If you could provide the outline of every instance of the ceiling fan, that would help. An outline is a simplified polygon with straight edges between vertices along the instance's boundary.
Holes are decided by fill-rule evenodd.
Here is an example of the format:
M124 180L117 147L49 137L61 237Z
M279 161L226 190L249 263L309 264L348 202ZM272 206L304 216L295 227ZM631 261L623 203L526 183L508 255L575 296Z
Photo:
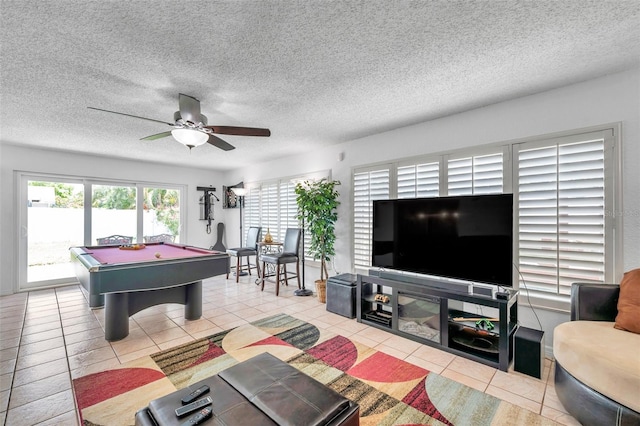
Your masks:
M219 134L243 136L263 136L267 137L271 134L269 129L245 127L225 126L207 126L207 117L201 114L200 104L199 100L191 96L183 94L179 94L179 110L174 113L174 123L137 116L129 114L91 107L87 107L90 109L112 113L161 123L171 126L172 130L148 136L140 140L153 140L169 136L173 136L178 141L191 149L204 143L208 143L226 151L235 149L235 147L213 134Z

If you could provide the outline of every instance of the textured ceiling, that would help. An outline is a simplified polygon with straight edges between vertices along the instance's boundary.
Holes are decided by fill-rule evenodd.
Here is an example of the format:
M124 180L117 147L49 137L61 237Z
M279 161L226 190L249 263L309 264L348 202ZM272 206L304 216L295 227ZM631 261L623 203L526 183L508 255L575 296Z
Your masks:
M1 143L38 146L103 155L224 170L345 141L635 67L640 65L640 0L627 1L386 1L153 1L23 1L1 0L1 96L0 137ZM208 144L190 151L169 137L152 141L139 141L143 137L171 129L167 125L87 109L94 107L171 122L181 92L198 98L210 125L268 127L272 133L271 138L221 136L238 149L224 152Z

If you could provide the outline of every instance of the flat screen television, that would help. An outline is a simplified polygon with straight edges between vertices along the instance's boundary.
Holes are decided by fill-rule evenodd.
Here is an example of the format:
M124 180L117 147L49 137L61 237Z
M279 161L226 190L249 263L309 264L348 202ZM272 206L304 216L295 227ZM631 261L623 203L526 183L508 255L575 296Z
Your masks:
M512 286L513 226L513 194L497 194L492 195L452 196L447 197L386 200L373 201L372 266L419 273L429 275L508 287Z

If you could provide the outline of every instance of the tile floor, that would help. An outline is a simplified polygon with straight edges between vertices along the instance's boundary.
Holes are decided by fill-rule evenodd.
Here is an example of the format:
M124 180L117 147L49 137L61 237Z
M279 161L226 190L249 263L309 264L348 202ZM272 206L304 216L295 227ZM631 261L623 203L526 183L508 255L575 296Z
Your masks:
M326 311L326 306L315 297L298 297L292 294L295 286L284 287L276 298L272 286L263 292L253 283L254 277L245 276L237 285L234 278L215 277L204 281L203 317L196 321L185 321L183 306L176 304L165 304L141 311L130 319L130 335L123 340L111 343L105 341L103 331L104 309L90 310L78 285L29 292L0 297L0 421L6 425L78 425L71 383L72 379L113 366L199 338L281 312L288 314L367 345L567 425L579 424L562 407L554 391L552 361L546 360L543 379L539 380L513 371L507 373L377 329Z

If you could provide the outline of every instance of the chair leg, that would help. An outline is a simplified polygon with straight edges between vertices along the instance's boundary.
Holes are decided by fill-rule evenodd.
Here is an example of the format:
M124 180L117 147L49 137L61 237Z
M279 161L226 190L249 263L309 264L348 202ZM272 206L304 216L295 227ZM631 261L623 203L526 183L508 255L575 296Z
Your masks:
M277 297L279 294L280 275L280 264L277 265L276 278L276 289L275 293Z
M261 287L261 291L265 290L264 289L265 279L265 274L262 274ZM265 268L265 262L263 261L262 266L263 271Z
M241 269L241 257L239 256L237 257L236 268L236 283L238 283Z
M249 258L249 256L246 257L247 263L248 274L251 276L251 268Z
M296 271L298 287L299 289L301 288L300 275L300 266L299 262L300 261L296 262Z
M255 258L257 273L259 279L261 276L261 270L260 268L258 254L256 254L256 260Z
M283 265L284 273L284 284L288 286L288 278L286 264Z

